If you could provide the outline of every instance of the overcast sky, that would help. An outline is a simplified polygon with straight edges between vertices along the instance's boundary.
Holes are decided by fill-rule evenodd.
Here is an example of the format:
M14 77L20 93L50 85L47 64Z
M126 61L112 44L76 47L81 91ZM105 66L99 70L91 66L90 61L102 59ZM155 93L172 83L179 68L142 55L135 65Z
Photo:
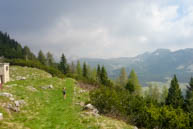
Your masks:
M0 9L0 30L4 32L8 32L9 34L23 45L28 45L35 53L41 49L45 52L50 51L56 56L60 56L63 52L68 58L81 57L96 57L101 58L124 57L129 57L137 55L147 51L152 51L158 48L167 48L173 50L193 47L193 0L1 0Z

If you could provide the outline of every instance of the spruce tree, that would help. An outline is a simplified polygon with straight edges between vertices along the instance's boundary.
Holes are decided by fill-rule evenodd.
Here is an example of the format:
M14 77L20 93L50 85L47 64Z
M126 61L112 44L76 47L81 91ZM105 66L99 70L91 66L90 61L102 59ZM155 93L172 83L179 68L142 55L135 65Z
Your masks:
M31 54L29 47L25 46L24 45L23 51L23 55L25 60L28 60L29 58L30 52Z
M59 66L59 70L60 69L62 73L66 74L67 72L67 65L66 56L65 58L64 54L62 54Z
M174 75L173 79L171 81L170 87L168 91L168 95L166 99L166 105L171 105L175 108L182 107L184 103L184 101L181 90L179 86L178 81L176 75Z
M99 64L98 63L97 70L97 78L98 82L101 82L101 69Z
M104 66L103 65L100 73L100 79L102 84L104 85L108 85L109 79L108 81L108 76L106 70Z
M127 78L128 79L126 71L124 67L122 68L121 69L119 79L120 86L125 86L127 82Z
M82 70L81 65L79 60L78 59L76 67L76 71L78 75L82 76Z
M186 97L185 101L185 105L186 111L191 112L193 112L193 78L191 77L189 84L189 86L187 86Z
M38 59L42 64L46 65L46 58L43 52L40 50L38 54Z
M138 78L134 70L132 69L129 76L127 84L125 88L131 92L132 93L136 93L134 94L140 95L141 93L141 86L140 86Z
M74 62L72 60L70 67L70 71L71 73L75 73L76 69L75 68Z
M47 52L46 57L48 67L49 66L53 66L54 64L54 60L53 55L49 52Z
M83 77L87 78L88 76L88 71L86 63L84 61L83 68Z

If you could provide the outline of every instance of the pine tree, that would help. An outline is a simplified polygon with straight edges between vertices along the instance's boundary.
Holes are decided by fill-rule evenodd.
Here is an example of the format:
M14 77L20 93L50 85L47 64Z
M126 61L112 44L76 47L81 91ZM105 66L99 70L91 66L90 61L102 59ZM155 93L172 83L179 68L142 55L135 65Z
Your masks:
M75 73L76 71L76 69L73 61L72 60L70 67L70 71L71 73Z
M101 82L101 69L99 64L98 63L97 70L97 81L100 82Z
M174 75L173 79L171 81L170 87L168 93L168 95L166 99L166 105L171 105L175 108L182 107L184 103L184 101L181 90L179 86L178 81L176 75Z
M65 58L64 54L62 54L59 66L59 70L60 69L62 73L66 74L67 72L67 65L66 56Z
M103 65L100 73L100 79L102 84L104 85L108 85L109 82L108 77L106 70L104 66Z
M132 69L129 76L128 81L128 82L125 88L131 92L132 93L136 93L134 94L140 95L141 93L141 87L139 83L138 78L134 70Z
M84 61L83 66L83 77L87 78L88 76L88 71L86 63Z
M24 45L23 51L23 55L25 60L28 60L29 58L30 52L31 54L29 47L25 46Z
M193 112L193 78L191 77L189 84L189 86L187 86L186 96L185 103L185 107L188 112Z
M96 68L93 68L91 74L91 78L96 81L97 81L98 76L97 78L97 72Z
M46 58L43 52L40 50L38 54L38 59L42 64L46 65Z
M119 79L120 86L125 86L127 82L127 78L128 79L126 71L124 67L122 68L121 69Z
M76 69L77 74L81 76L82 74L82 70L79 59L77 62Z
M49 66L53 66L54 64L54 60L53 55L49 52L47 52L46 57L48 67Z

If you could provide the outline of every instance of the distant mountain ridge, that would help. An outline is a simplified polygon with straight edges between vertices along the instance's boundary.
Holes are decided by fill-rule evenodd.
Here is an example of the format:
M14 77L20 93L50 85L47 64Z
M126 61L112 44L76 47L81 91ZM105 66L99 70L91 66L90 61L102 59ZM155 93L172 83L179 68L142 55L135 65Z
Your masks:
M104 65L107 69L108 73L111 78L115 78L119 75L120 69L121 67L125 67L128 74L130 70L134 68L137 73L140 81L143 85L146 85L146 82L155 81L163 82L167 81L167 78L171 78L174 74L176 74L180 82L188 82L191 76L193 76L193 48L186 48L188 49L183 49L175 51L171 51L168 49L158 49L153 52L147 52L143 54L139 55L135 57L129 57L106 59L102 59L82 58L80 60L81 62L85 61L86 62L92 67L96 67L98 63L99 64Z

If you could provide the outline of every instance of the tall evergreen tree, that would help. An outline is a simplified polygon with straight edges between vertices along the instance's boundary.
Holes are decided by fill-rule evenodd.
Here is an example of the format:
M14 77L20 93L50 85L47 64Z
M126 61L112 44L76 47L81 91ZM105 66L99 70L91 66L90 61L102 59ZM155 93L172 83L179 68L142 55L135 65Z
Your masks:
M100 82L101 82L101 69L99 64L98 63L97 70L97 81Z
M31 51L28 46L24 46L23 50L22 54L23 52L23 58L26 60L35 60L36 58L36 57Z
M95 68L93 68L91 74L91 78L96 81L97 81L98 77L97 76L97 69Z
M66 74L67 72L67 61L65 56L63 55L65 54L62 54L59 66L59 70L60 69L62 73Z
M76 71L76 69L73 61L72 60L70 67L70 71L71 73L75 73Z
M46 57L48 67L49 66L53 66L54 64L54 60L53 55L49 52L47 52Z
M42 64L46 65L46 58L43 52L40 50L38 54L38 59Z
M129 76L127 84L125 88L129 90L131 93L136 93L134 94L140 95L141 93L141 84L140 86L138 78L134 70L132 69Z
M30 51L29 47L25 46L24 45L23 51L23 55L25 60L28 60L31 52Z
M120 86L126 87L125 86L127 82L127 78L128 79L126 71L124 67L122 68L121 69L119 79Z
M82 70L81 65L79 60L78 59L76 67L76 71L78 75L82 75Z
M83 77L87 78L88 76L88 71L86 63L84 61L83 66Z
M171 81L170 87L168 93L168 95L166 99L166 105L171 105L175 108L182 107L184 103L184 101L181 90L179 86L178 81L176 75L174 75L173 79Z
M186 96L185 101L185 107L188 112L193 112L193 77L191 77L189 84L189 86L187 86Z
M104 66L102 66L100 76L101 83L104 85L108 85L109 82L108 77L106 70Z

